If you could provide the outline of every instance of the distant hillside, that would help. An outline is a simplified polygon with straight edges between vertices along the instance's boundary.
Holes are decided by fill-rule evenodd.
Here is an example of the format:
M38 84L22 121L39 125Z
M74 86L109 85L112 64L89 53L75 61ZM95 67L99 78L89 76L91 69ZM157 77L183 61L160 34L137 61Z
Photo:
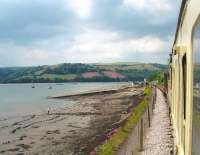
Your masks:
M54 65L48 66L26 67L12 67L0 68L0 83L14 83L47 82L96 82L131 81L141 81L145 78L150 78L154 77L157 73L162 72L166 69L166 65L158 64L127 63L121 63L99 64L84 64L78 63L74 64L68 63Z

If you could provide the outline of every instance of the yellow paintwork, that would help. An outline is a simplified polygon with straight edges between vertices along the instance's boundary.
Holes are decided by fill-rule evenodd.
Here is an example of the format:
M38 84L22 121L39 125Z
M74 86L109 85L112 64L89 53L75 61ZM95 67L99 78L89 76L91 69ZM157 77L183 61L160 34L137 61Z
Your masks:
M181 16L181 23L178 28L177 37L174 45L172 48L172 61L169 67L169 74L171 78L168 81L168 97L171 109L171 113L172 117L174 132L176 138L175 143L176 147L178 150L178 155L191 155L192 141L192 122L193 100L193 52L192 48L193 40L193 32L200 15L200 0L188 0L186 4L183 12ZM187 69L186 76L187 81L186 82L186 88L183 90L184 87L182 61L184 54L186 54ZM186 119L184 119L184 115L183 111L184 107L184 91L186 92Z

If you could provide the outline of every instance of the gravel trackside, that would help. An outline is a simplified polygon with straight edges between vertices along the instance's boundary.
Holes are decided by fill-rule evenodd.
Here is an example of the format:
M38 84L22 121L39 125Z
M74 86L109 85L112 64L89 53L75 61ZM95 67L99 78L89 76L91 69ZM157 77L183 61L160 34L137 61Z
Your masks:
M144 142L144 151L140 153L142 154L140 155L170 155L172 150L173 142L171 137L172 137L170 122L168 106L165 101L165 99L162 93L158 88L157 91L157 96L155 108L151 126L146 135Z

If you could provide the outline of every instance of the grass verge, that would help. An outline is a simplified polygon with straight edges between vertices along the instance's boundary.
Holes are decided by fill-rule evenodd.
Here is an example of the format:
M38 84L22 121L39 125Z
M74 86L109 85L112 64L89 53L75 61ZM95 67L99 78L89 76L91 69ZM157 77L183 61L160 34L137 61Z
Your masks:
M151 88L145 88L144 92L145 96L144 100L136 107L134 109L130 116L128 118L124 125L119 128L118 129L116 133L101 146L99 148L97 152L97 155L110 155L114 154L114 152L118 150L120 146L121 146L132 130L135 126L136 124L139 120L142 114L147 107L149 102L150 97L152 93L150 92L152 92Z

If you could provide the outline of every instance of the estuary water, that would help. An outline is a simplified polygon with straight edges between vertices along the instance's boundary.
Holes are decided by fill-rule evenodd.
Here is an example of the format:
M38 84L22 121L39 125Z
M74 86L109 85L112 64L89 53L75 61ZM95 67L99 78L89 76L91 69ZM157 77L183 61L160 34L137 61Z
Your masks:
M32 88L32 84L0 84L0 119L1 119L18 116L43 112L47 112L48 108L53 109L65 106L71 106L76 103L73 103L75 102L59 99L47 99L48 96L58 96L70 94L79 93L101 89L107 89L112 88L114 89L126 84L127 83L61 83L36 83L38 84L34 84L35 88Z

